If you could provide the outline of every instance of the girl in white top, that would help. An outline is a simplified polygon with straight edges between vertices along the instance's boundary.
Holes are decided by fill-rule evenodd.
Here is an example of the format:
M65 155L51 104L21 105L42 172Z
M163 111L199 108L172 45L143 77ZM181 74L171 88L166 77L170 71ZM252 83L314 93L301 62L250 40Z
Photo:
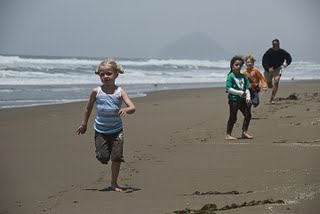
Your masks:
M95 72L100 78L102 85L93 89L83 113L82 123L76 131L77 134L84 134L87 129L87 124L94 105L96 102L97 113L94 124L95 134L96 156L99 161L104 164L107 164L111 157L112 162L111 167L111 188L115 191L121 192L122 190L117 183L121 162L124 162L122 153L123 147L123 136L122 131L123 127L121 117L125 117L127 114L131 114L135 112L135 106L124 90L116 85L115 82L118 75L124 73L123 68L117 64L114 60L105 60L100 63ZM123 100L127 107L120 108Z

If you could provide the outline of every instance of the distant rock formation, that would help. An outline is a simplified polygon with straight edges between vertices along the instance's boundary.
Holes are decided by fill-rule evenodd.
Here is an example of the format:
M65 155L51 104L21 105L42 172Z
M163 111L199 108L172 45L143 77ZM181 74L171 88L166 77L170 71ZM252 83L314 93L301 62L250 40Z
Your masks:
M192 33L183 36L177 40L165 46L160 52L159 57L167 59L169 58L178 59L209 59L216 60L229 58L228 52L218 45L216 41L210 38L207 34L203 33Z

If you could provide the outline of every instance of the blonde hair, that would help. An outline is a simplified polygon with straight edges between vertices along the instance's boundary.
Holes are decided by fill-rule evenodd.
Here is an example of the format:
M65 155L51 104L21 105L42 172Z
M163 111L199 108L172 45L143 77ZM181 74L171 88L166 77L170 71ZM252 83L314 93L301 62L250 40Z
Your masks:
M248 54L250 55L246 56L245 60L246 62L249 58L252 62L255 62L256 61L253 55L252 54Z
M117 73L115 74L120 74L118 73L123 74L124 72L124 70L122 66L116 64L118 63L114 62L116 61L111 59L107 59L103 61L102 61L96 69L95 72L95 74L99 74L99 71L100 67L105 66L109 66Z

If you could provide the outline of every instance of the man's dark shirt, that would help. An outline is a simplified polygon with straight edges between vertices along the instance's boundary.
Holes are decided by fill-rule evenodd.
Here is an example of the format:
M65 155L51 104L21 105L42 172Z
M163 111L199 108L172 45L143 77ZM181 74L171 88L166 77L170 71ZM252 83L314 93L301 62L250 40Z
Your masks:
M289 65L292 61L291 55L286 51L285 50L280 48L278 51L276 51L271 48L267 50L263 56L262 60L262 64L265 70L268 71L270 67L273 67L275 69L280 67L284 62L286 59L286 64Z

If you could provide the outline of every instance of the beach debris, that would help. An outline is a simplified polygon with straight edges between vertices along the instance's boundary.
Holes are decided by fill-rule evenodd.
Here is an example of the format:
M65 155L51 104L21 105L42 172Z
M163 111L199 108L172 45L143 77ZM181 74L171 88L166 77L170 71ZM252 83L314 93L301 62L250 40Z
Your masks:
M268 117L253 117L250 119L255 120L268 119Z
M217 209L217 205L216 204L212 204L208 203L210 204L205 204L201 209L197 210L193 209L189 209L187 208L183 210L180 210L174 211L174 213L179 214L215 214L217 213L213 211Z
M222 211L240 208L245 207L255 206L269 204L285 204L285 201L283 200L276 200L272 198L268 199L262 200L254 200L247 202L246 201L241 204L231 203L233 204L222 206L224 207L218 208L217 209L217 205L213 203L206 204L200 209L191 209L187 208L183 210L178 210L173 212L173 213L180 214L213 214L217 213L214 211Z
M210 191L204 192L196 191L193 193L191 194L194 195L216 195L225 194L236 195L240 194L253 193L253 191L248 191L244 193L242 192L236 191L238 190L235 190L231 191L224 192L214 191Z
M215 204L209 203L211 204L206 204L200 209L203 210L208 210L217 209L217 205Z
M315 139L317 140L309 141L299 141L296 143L303 144L308 144L319 143L320 141L320 139Z
M313 121L312 120L311 125L318 125L320 123L320 119L319 119L315 121Z
M298 100L298 98L296 94L294 92L292 95L291 93L288 97L284 98L280 98L282 97L275 99L278 100Z
M292 115L288 115L286 116L280 116L280 118L291 118L296 117Z
M285 140L274 141L273 143L287 143L288 139L283 139Z
M177 210L172 213L181 214L191 213L191 210L186 208L187 209L181 210Z
M298 100L298 98L296 94L292 94L290 95L285 99L290 100Z
M298 122L297 122L295 123L290 123L291 125L298 126L302 124Z

